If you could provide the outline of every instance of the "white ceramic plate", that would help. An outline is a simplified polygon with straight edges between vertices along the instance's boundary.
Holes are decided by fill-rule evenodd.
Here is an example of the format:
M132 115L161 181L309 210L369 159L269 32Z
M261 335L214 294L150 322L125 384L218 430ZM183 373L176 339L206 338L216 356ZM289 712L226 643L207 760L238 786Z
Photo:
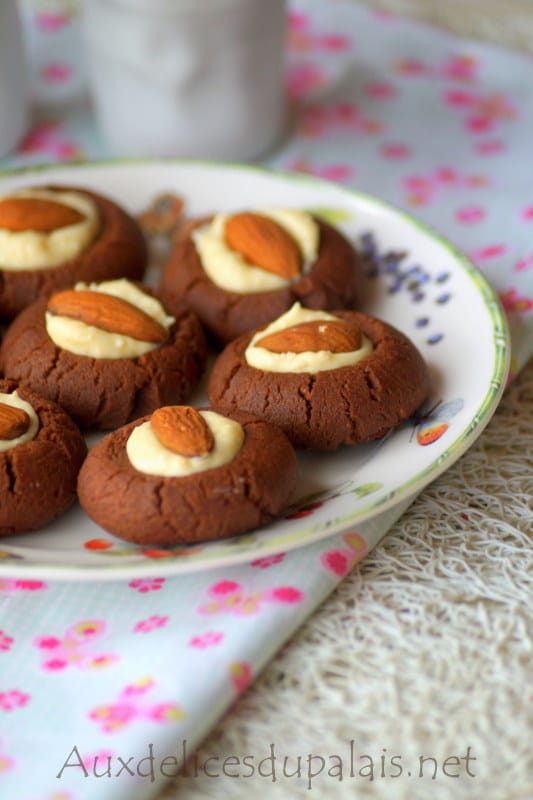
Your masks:
M0 193L23 186L52 182L84 186L111 196L134 214L144 209L154 196L168 189L185 196L189 215L267 205L287 206L312 210L340 227L349 238L375 253L367 278L365 311L385 319L406 333L420 349L431 370L431 394L425 411L380 442L329 453L300 455L301 475L293 514L271 525L230 540L186 548L156 550L134 546L112 537L93 523L77 507L41 532L2 539L0 544L1 574L20 578L99 579L175 574L246 561L298 547L360 524L412 496L449 467L477 438L498 404L507 375L509 347L506 326L498 301L483 276L452 246L412 218L371 197L308 176L280 174L246 166L159 160L146 162L113 162L28 169L0 177ZM204 400L198 392L192 402Z

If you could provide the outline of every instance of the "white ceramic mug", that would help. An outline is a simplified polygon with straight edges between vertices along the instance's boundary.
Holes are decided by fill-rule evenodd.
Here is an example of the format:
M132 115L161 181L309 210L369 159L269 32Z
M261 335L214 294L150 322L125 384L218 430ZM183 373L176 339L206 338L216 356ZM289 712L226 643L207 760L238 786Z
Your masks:
M280 136L286 120L286 103L283 82L283 64L285 33L285 0L84 0L83 16L89 60L89 71L96 113L104 135L118 155L166 155L231 159L248 159L258 156L271 147Z
M29 114L28 97L28 72L22 37L21 23L17 9L16 0L0 0L0 157L5 155L15 148L27 128Z

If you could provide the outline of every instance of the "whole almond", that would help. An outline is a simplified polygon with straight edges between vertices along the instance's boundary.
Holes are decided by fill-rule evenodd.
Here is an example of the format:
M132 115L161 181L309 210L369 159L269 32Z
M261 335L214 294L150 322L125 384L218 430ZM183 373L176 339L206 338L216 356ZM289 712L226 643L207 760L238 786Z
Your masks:
M13 440L24 434L28 430L30 423L30 417L23 409L4 403L0 403L0 440Z
M214 437L207 423L197 410L189 406L167 406L158 409L152 414L151 421L152 428L162 445L174 453L188 457L201 456L206 454L214 448Z
M261 214L244 212L230 217L227 221L225 227L225 239L230 248L239 253L249 262L267 271L291 280L300 274L302 263L302 258L299 246L293 237L282 227L273 220Z
M352 352L358 350L361 345L361 333L358 327L353 323L338 319L340 320L320 320L301 323L267 335L257 341L255 345L276 353L294 353L328 351L334 353Z
M48 302L47 310L54 315L63 316L78 320L108 332L128 336L137 340L158 344L164 342L168 337L167 329L158 322L140 309L127 301L117 297L99 292L87 290L65 290L52 295Z
M6 197L0 201L0 228L6 229L12 232L33 231L43 233L48 233L63 227L81 222L85 217L75 209L62 203L33 197Z

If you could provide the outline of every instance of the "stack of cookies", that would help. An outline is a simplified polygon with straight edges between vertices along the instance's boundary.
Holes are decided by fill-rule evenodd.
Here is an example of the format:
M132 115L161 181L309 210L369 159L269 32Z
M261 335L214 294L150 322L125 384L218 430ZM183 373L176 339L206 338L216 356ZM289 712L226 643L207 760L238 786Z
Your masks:
M41 528L62 513L77 497L88 516L116 536L144 545L175 545L234 536L277 518L287 509L297 483L297 449L330 450L379 438L409 418L424 401L428 387L427 367L413 344L398 330L361 312L363 264L357 250L338 230L303 210L269 207L214 215L182 224L156 290L142 284L148 252L140 226L111 200L82 188L48 186L20 190L0 198L0 318L9 323L0 351L0 475L5 500L0 507L0 536ZM209 345L217 356L208 378L209 408L186 405L205 372ZM82 431L110 431L88 453Z

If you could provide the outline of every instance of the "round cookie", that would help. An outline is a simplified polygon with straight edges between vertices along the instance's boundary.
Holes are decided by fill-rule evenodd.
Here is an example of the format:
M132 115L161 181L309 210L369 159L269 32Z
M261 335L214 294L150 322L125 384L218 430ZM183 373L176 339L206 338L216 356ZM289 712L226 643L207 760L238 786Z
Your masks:
M0 319L10 319L38 298L80 281L99 281L122 277L141 280L147 263L147 252L145 240L137 223L113 201L88 190L74 187L42 186L17 191L0 197Z
M182 305L170 318L152 290L121 279L99 284L76 284L75 290L65 290L37 301L22 312L8 327L0 352L0 368L6 376L21 381L44 396L59 403L83 429L111 429L152 411L160 405L181 402L188 397L199 381L205 366L207 348L204 334L194 313Z
M357 444L381 437L410 417L422 403L428 391L428 372L422 356L406 336L383 321L359 312L337 311L330 315L323 312L305 312L306 321L295 317L295 308L262 331L249 332L228 345L214 364L208 384L208 398L213 407L231 415L240 410L256 414L280 426L296 447L331 450L345 444ZM269 329L276 329L267 341Z
M233 215L219 215L194 221L183 229L163 270L160 287L162 296L170 310L183 299L195 311L206 328L218 342L226 343L247 331L267 323L289 309L296 300L313 309L353 308L360 304L363 269L361 257L347 239L334 227L308 213L287 209L272 209ZM253 278L246 291L242 291L243 267ZM294 244L300 252L300 263L294 275ZM228 239L228 225L234 223L235 219L239 222L235 233ZM268 214L275 215L265 226L261 219ZM235 278L230 274L234 261L238 261ZM279 228L290 237L280 242ZM199 232L207 232L206 245L199 237ZM266 267L258 264L266 258ZM209 275L203 263L209 264ZM231 259L226 267L228 251ZM212 258L212 267L206 257Z
M77 475L87 452L86 444L80 432L69 416L56 404L41 397L25 387L9 380L0 380L0 494L2 498L0 505L0 536L8 536L41 528L62 514L75 500Z
M121 538L144 545L172 545L203 542L237 535L271 521L286 508L296 484L297 464L295 453L286 436L275 426L245 413L236 413L231 420L209 410L181 406L160 409L151 417L144 417L108 435L92 448L79 475L78 490L81 505L90 517L105 529ZM185 426L173 425L177 413L192 418L192 428L198 429L198 416L206 414L201 425L208 427L215 441L211 450L203 455L180 456L177 449L171 450L173 432ZM180 464L194 462L193 473L177 476L165 468L174 459ZM231 441L227 461L202 463ZM138 466L133 466L129 454L130 444L138 433L141 438L134 461ZM162 455L148 456L150 436L164 451ZM165 475L143 472L140 467L164 471ZM161 430L170 431L170 442L161 434Z

